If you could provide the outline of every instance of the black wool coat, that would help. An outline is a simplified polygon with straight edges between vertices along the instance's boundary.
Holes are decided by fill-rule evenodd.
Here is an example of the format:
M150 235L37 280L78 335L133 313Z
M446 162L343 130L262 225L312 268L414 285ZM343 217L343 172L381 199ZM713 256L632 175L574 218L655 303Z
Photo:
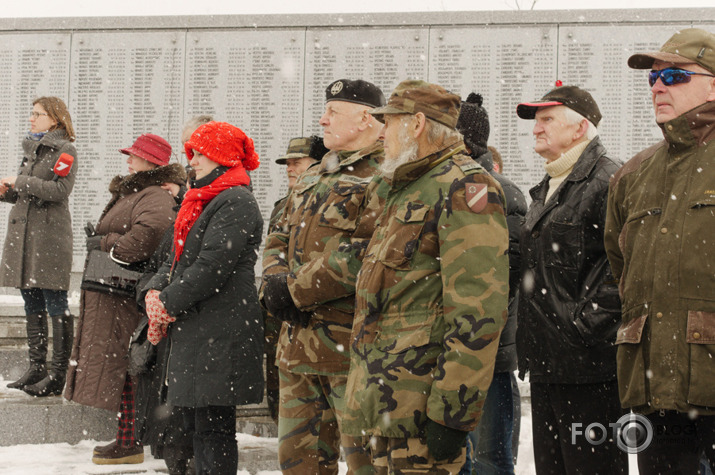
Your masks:
M255 266L263 229L263 223L256 200L247 187L235 186L222 192L207 204L188 234L183 252L178 262L174 262L173 252L144 290L157 289L168 313L178 319L169 326L170 355L168 361L168 387L167 400L171 405L184 407L231 406L261 402L263 393L263 324L255 280ZM214 173L200 181L218 177Z

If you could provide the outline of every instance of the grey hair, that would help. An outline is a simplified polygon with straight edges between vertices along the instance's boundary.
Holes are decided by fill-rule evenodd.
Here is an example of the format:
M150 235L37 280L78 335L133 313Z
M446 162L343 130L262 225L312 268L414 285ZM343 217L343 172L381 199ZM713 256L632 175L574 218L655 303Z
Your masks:
M186 121L182 129L182 131L191 129L194 130L200 126L209 122L215 121L214 120L213 116L205 114L203 115L198 115L191 118Z
M579 113L563 105L564 119L568 124L573 125L579 124L583 120L587 120L588 126L586 133L586 137L588 140L592 140L600 134L596 126L589 120L585 117Z
M429 142L433 143L441 141L446 142L450 142L464 139L463 135L458 131L432 119L428 118L426 119L430 126L427 131L427 137Z

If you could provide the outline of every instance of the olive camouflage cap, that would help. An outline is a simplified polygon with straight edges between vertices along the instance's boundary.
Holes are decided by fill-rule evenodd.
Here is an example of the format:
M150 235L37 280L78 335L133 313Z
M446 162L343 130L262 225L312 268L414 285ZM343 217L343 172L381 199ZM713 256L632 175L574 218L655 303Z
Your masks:
M386 106L369 111L379 121L384 123L384 114L414 114L421 112L427 117L451 128L455 129L458 120L461 100L459 96L450 92L438 85L419 80L407 80L402 82L397 86L388 100Z
M517 106L517 115L523 119L534 119L538 108L562 105L578 113L590 121L596 126L600 123L602 116L596 102L590 93L576 86L560 86L560 85L547 93L538 101L522 103Z
M641 53L635 54L629 57L628 66L634 69L650 69L656 60L672 63L695 63L715 74L715 34L698 28L687 28L679 31L670 38L661 48L659 52Z
M328 152L327 148L324 147L322 138L314 135L315 136L294 138L289 141L288 148L285 155L275 160L275 163L282 165L286 164L288 159L295 159L307 157L312 158L316 160L320 160L324 154Z

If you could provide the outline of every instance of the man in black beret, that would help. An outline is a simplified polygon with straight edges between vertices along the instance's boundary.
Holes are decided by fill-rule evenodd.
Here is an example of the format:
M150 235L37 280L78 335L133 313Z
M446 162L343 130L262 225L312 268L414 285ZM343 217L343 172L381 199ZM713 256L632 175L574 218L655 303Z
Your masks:
M267 238L263 261L264 270L262 295L268 311L283 321L278 343L277 357L280 379L279 432L279 462L284 475L292 475L337 473L341 444L344 449L349 473L371 473L372 469L360 437L351 437L340 433L347 376L350 363L349 350L355 303L355 279L380 210L369 208L366 198L383 157L383 145L378 140L382 127L368 111L385 103L384 95L374 84L361 80L339 79L326 87L326 110L319 122L324 127L324 144L330 150L319 163L311 167L299 177L285 205L285 210ZM380 207L378 201L369 201L370 205Z
M558 86L536 101L519 104L516 111L520 118L534 120L535 151L545 159L546 174L540 183L530 190L532 199L520 235L521 277L516 338L519 374L522 379L529 372L532 403L532 425L536 474L571 473L611 474L626 473L628 468L627 454L619 449L613 435L612 427L624 413L617 397L615 340L620 316L618 288L611 273L603 243L603 235L609 179L621 164L609 157L598 136L601 113L595 100L587 91L575 86L562 86Z

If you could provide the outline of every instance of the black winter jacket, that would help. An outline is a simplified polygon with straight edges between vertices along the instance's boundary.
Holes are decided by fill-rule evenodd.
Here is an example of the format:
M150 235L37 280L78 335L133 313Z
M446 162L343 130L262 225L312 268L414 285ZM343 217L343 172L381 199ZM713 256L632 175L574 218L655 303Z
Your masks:
M508 178L498 172L494 171L492 153L490 151L473 158L497 180L503 189L506 200L506 217L509 234L509 290L508 319L500 337L494 372L500 373L513 371L517 369L517 354L515 340L517 326L518 294L521 269L521 262L519 242L522 224L527 210L527 206L525 196L516 184Z
M145 288L161 290L160 297L169 314L178 319L169 328L171 351L168 362L168 402L173 405L186 407L229 406L258 403L262 400L263 388L262 358L263 354L263 323L256 289L254 271L263 229L263 223L256 200L247 187L237 185L222 192L207 204L188 234L182 255L172 271L173 253ZM205 186L227 169L220 167L215 172L197 182L195 186Z
M620 320L620 302L617 285L611 273L604 247L603 239L609 179L621 165L609 157L597 136L585 149L569 175L546 203L549 175L529 191L533 200L526 216L521 236L522 279L519 300L519 319L517 333L518 366L521 379L528 370L531 381L540 383L579 384L612 381L616 379L616 354L615 339Z

